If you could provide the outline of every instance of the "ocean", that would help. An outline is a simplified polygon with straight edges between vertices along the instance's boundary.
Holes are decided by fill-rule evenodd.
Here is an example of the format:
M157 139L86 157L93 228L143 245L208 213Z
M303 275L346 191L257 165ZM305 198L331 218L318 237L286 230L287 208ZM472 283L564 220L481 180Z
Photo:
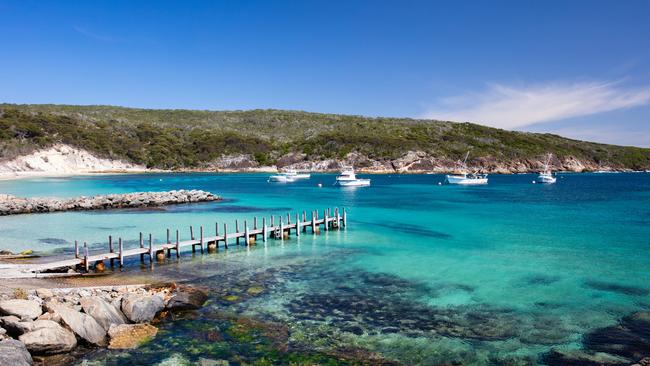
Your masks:
M440 365L542 364L550 351L581 349L584 335L596 329L617 324L620 319L636 311L650 309L650 173L588 174L560 174L555 185L532 184L535 175L491 175L489 185L472 187L441 185L443 175L369 175L373 186L360 189L333 187L334 174L313 174L311 179L292 183L267 183L267 175L190 173L86 176L0 181L0 192L23 196L71 196L180 189L203 189L222 196L223 201L151 209L73 212L0 217L0 249L18 251L30 248L42 255L71 255L74 241L87 242L94 251L107 248L108 235L123 238L127 246L135 246L140 231L164 240L166 228L181 231L181 239L189 238L189 225L204 226L211 236L216 222L234 227L234 221L265 217L307 211L344 206L348 213L348 228L261 243L248 248L231 244L230 249L202 256L184 252L180 260L155 265L153 272L132 262L118 275L186 281L209 289L210 299L202 310L172 316L157 325L162 329L156 338L136 351L95 350L77 361L86 364L196 364L200 359L227 360L232 364L373 364Z

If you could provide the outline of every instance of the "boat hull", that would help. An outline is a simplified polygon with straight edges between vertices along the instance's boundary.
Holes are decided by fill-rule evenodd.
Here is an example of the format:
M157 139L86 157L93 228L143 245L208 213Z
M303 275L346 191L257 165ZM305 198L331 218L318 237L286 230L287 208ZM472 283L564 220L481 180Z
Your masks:
M446 177L446 181L448 184L467 185L483 185L488 183L488 178L468 178L463 176L459 176L447 175Z
M370 186L370 180L368 179L358 179L354 180L337 180L336 184L342 187L357 187Z
M538 176L537 182L545 184L552 184L556 183L556 177L540 175L541 176Z

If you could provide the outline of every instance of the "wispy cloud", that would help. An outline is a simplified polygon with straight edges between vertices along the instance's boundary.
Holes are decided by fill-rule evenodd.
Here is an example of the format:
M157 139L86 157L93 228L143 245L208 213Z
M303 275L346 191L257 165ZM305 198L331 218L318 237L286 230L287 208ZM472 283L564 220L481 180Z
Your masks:
M109 43L115 42L118 40L117 39L113 37L99 34L95 33L84 28L79 26L73 26L73 30L89 38L105 42L111 42Z
M596 82L579 82L575 83L555 82L518 87L499 84L490 84L486 90L478 93L470 93L443 99L433 108L426 112L424 118L458 121L469 121L506 129L516 129L538 123L558 120L650 104L650 87L624 88L620 82Z

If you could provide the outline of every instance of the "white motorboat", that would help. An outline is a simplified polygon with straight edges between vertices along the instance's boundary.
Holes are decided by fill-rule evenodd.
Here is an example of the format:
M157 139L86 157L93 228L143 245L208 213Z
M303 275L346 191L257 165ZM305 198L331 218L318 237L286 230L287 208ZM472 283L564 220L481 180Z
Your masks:
M541 171L537 179L537 182L547 184L552 184L556 183L557 177L553 176L552 172L550 168L550 161L553 155L549 153L544 164L544 168L542 172Z
M337 176L335 184L344 187L355 187L370 186L370 179L363 179L357 178L355 173L352 168L346 168L341 171L340 175Z
M469 150L464 159L460 164L460 173L456 174L446 175L446 183L450 184L465 185L480 185L487 184L488 182L487 174L472 173L468 173L468 169L466 163L467 159L469 155Z

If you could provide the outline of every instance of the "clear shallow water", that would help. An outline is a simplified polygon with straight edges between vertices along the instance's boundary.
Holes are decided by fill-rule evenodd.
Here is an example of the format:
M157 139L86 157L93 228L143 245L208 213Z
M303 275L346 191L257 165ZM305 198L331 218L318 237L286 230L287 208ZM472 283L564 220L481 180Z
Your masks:
M135 246L139 230L162 240L166 228L180 229L183 237L189 237L189 225L203 225L213 231L215 221L232 225L235 219L246 219L328 207L347 207L350 228L283 242L270 240L249 250L242 248L192 260L187 254L180 262L159 266L158 273L188 279L212 289L210 304L194 318L164 322L163 335L137 353L99 353L95 358L99 363L155 362L173 355L195 362L199 356L230 359L233 363L258 361L270 356L229 335L236 321L214 315L224 312L288 326L288 337L283 340L289 350L301 353L321 352L339 357L344 346L364 349L406 364L438 364L450 360L470 364L500 364L512 360L533 365L551 347L578 348L583 334L595 328L611 325L630 312L650 308L650 174L563 174L555 185L533 185L533 175L491 176L488 187L437 186L442 175L372 175L372 188L346 189L332 187L333 175L313 175L311 180L292 184L268 184L264 174L160 174L144 175L60 178L0 182L0 192L24 196L73 196L150 190L203 189L224 196L225 202L169 207L164 210L69 213L0 217L0 235L3 249L34 249L44 253L69 251L74 240L87 241L95 248L106 247L107 235L121 236ZM205 326L226 335L217 342L199 337L191 348L186 344L187 334L210 332ZM127 273L140 271L135 267L128 267Z

